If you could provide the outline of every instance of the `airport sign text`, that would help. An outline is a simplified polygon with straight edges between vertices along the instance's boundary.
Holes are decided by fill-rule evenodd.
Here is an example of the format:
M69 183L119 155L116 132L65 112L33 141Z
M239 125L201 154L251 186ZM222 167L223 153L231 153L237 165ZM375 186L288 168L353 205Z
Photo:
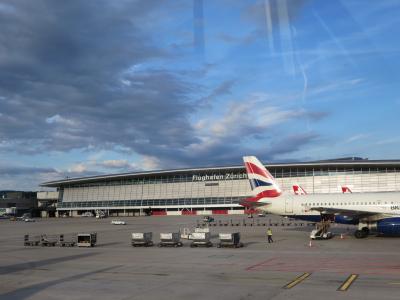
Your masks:
M195 175L197 174L192 175L192 181L212 181L227 180L246 179L248 178L246 173L234 174L236 173L228 173L224 174L220 174L202 175Z

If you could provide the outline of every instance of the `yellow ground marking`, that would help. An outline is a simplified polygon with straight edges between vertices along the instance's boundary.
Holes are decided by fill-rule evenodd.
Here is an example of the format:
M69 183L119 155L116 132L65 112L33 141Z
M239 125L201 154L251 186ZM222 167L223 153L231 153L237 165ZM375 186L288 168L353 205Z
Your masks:
M297 277L297 278L290 282L282 288L286 289L290 289L292 288L303 281L312 274L310 273L305 273L301 275Z
M358 274L351 274L338 289L338 291L347 291L348 289L354 281L358 278Z

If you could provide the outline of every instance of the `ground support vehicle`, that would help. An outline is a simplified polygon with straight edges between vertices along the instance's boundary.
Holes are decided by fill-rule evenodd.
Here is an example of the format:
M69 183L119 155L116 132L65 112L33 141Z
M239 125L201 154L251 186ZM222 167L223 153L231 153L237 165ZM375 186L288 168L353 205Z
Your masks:
M39 246L41 239L41 237L40 236L36 236L24 235L24 246Z
M182 247L183 245L184 244L180 241L181 237L180 232L175 232L177 233L160 233L160 243L157 245L160 247L172 246L173 247Z
M210 240L210 232L195 232L191 234L192 242L190 246L191 247L197 247L201 246L208 247L212 247L213 245L211 241Z
M329 239L333 237L332 233L328 231L330 227L330 222L328 221L322 221L316 224L316 229L312 230L312 231L310 235L310 239Z
M210 216L206 216L203 218L203 222L206 223L214 222L214 217Z
M77 234L77 246L80 247L93 247L96 245L97 241L97 233L81 233Z
M238 232L234 232L236 233L219 233L219 239L220 241L217 246L218 248L225 247L238 248L243 247L243 243L240 242L240 233Z
M112 219L111 224L116 225L126 225L126 222L121 220L113 220Z
M41 235L41 237L40 242L41 246L45 247L45 246L49 247L53 247L57 244L58 240L56 236L52 235L48 235L45 234Z
M60 247L74 247L76 244L76 238L75 236L71 234L71 235L60 234L58 243Z
M322 232L324 231L317 229L313 229L310 235L310 239L317 240L325 239L329 239L333 237L333 234L330 232Z
M131 244L134 247L138 247L142 246L145 247L149 247L153 246L152 236L152 232L146 232L144 233L132 233Z

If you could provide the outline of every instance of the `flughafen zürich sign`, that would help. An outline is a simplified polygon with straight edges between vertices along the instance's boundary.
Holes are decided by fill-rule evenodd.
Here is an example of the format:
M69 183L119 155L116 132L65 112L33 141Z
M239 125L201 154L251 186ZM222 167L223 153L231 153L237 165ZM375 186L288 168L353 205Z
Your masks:
M203 175L199 175L193 174L192 177L192 181L210 181L229 180L246 179L248 178L246 173L241 173L237 174L233 173L226 173L224 174L219 174Z

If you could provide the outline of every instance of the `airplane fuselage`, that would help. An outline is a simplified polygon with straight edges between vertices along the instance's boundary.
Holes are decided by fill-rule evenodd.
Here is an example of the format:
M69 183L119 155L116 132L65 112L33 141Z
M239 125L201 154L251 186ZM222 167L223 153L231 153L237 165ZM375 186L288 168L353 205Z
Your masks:
M379 219L384 216L389 217L400 217L400 193L392 192L382 192L378 193L362 193L340 194L318 194L296 195L286 193L278 197L261 199L259 202L264 202L267 204L258 208L269 213L301 219L313 221L319 221L321 217L324 213L323 209L317 210L316 208L336 209L346 211L346 210L369 214L374 213L375 215L374 219ZM338 214L335 218L335 222L347 224L357 224L361 218L342 217Z

